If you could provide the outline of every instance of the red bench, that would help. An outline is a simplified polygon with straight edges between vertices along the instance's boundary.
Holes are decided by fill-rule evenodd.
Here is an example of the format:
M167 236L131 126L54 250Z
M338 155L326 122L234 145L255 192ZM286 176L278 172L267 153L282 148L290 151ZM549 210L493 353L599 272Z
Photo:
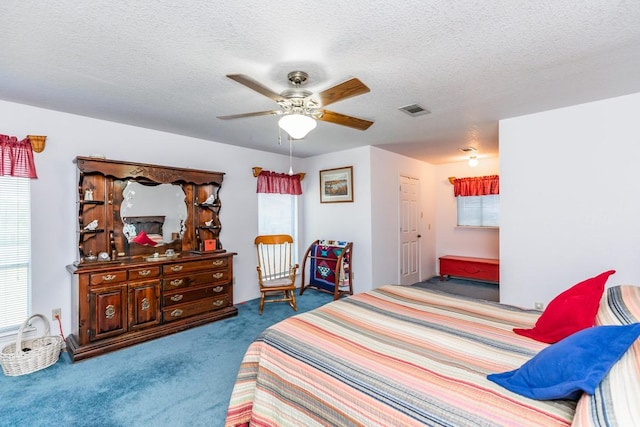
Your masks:
M445 276L452 276L477 280L495 282L499 282L499 259L468 257L447 255L439 258L440 264L440 280L443 281Z

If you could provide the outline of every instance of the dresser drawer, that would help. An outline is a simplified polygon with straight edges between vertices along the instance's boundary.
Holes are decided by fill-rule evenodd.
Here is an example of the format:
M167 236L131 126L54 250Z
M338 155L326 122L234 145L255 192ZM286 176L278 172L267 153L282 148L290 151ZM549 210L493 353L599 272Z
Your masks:
M133 280L154 278L159 277L161 270L160 266L152 266L150 267L138 268L129 270L129 280Z
M191 316L223 308L229 306L229 294L221 294L220 296L200 300L189 304L176 304L178 305L163 308L163 320L165 323L182 319Z
M173 275L205 270L210 269L220 269L228 267L228 257L218 258L189 262L180 262L169 264L163 266L163 275Z
M101 285L114 283L123 282L127 280L127 270L122 270L121 271L103 272L101 273L91 274L90 279L90 285Z
M167 292L163 293L163 306L168 307L174 305L195 301L201 299L220 296L227 293L227 287L222 285L217 285L215 286L210 286L193 289L179 290L174 292L168 293Z
M212 271L190 275L172 276L163 279L163 291L170 291L181 288L209 284L225 284L230 282L229 271L227 270L219 270L217 271Z

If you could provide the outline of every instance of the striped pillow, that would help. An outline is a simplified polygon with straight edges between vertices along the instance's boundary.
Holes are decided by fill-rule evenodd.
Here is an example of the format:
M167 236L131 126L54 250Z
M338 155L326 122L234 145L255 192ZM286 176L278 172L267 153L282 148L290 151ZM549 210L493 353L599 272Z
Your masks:
M608 288L602 297L595 321L595 326L604 325L625 325L633 323L640 322L640 287L631 285L621 285Z
M584 394L578 402L572 426L618 426L635 425L640 419L640 405L638 405L638 396L640 396L640 340L637 340L634 344L611 369L608 374L596 389L593 395ZM603 296L595 322L596 325L625 325L640 322L640 287L628 285L623 285L608 288Z

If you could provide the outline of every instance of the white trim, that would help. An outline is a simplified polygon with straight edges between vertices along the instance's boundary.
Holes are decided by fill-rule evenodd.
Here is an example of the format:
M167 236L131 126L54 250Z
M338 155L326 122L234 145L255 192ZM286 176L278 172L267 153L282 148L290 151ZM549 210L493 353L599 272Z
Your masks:
M456 226L453 228L458 229L465 230L498 230L499 232L500 227L496 226Z

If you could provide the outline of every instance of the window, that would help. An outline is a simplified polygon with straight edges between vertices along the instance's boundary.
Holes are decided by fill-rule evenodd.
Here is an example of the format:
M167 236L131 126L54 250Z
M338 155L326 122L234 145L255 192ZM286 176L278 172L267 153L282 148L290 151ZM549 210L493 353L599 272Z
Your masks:
M298 227L297 220L297 197L294 195L271 193L258 193L258 216L259 220L258 229L258 234L287 234L292 236L294 241L294 262L297 262L297 231Z
M457 201L457 226L495 227L499 227L499 195L485 195L483 196L460 196L456 197Z
M31 257L30 214L30 179L5 176L0 176L0 331L17 328L29 316L30 296Z

